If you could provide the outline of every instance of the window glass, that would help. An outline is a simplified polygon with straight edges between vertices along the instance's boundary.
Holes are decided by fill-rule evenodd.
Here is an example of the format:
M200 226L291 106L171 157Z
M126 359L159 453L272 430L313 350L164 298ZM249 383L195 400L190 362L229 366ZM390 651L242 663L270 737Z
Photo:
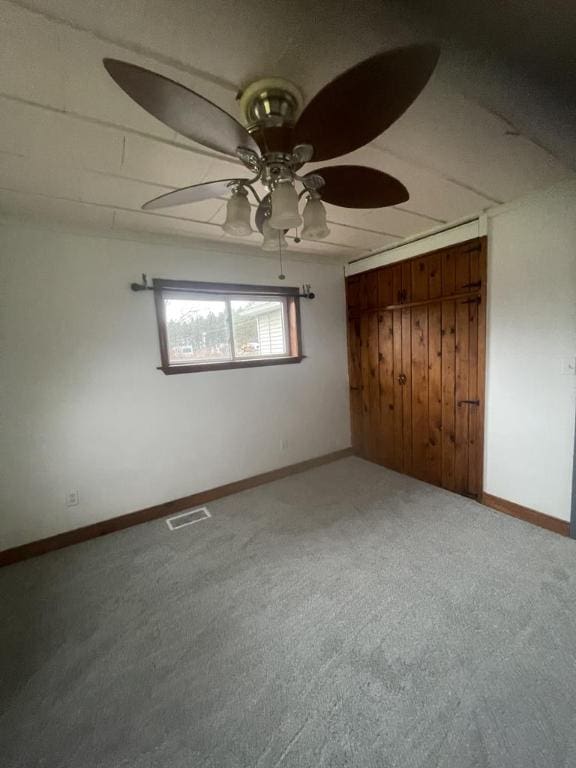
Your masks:
M248 299L234 299L230 301L231 307L235 358L251 358L281 356L287 354L287 345L284 301L267 299L258 300Z
M297 288L211 283L154 279L155 302L160 343L161 369L166 374L299 363L303 358L301 351L299 296Z
M227 302L223 299L188 297L172 297L164 299L165 306L169 364L184 364L205 363L232 360L230 332L230 326L227 314Z

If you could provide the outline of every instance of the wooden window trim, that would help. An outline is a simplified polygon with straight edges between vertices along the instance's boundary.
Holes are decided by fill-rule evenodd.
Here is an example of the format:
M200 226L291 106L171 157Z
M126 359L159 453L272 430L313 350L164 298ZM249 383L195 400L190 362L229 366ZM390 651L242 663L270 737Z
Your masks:
M295 287L283 287L204 282L155 279L153 285L159 339L161 363L158 369L167 375L247 368L300 363L305 357L302 353L299 289ZM228 304L231 297L280 298L284 299L287 312L286 335L289 348L288 355L257 358L177 365L170 362L169 356L167 327L164 300L165 292L176 292L213 294L226 297Z

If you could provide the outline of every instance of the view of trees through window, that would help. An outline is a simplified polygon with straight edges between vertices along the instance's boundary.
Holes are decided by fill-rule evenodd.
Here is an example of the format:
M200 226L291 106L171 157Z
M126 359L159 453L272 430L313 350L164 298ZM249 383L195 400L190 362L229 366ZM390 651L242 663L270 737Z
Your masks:
M220 297L200 297L187 295L180 297L164 297L169 360L171 364L190 364L287 355L288 349L285 318L285 302L281 299L247 299Z

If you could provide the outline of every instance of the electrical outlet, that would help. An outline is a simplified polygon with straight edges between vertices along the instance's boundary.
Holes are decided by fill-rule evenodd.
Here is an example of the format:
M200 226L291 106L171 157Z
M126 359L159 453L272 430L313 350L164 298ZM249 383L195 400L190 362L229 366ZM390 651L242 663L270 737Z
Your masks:
M66 494L65 499L66 506L69 507L75 506L79 504L79 494L78 490L71 490Z
M286 439L282 439L280 444L281 450L285 451L288 447L288 440Z

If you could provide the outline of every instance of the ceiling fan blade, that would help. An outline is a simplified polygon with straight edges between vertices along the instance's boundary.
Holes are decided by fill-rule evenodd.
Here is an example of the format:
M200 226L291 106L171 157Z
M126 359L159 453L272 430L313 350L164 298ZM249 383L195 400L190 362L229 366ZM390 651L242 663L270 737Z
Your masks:
M179 205L188 204L208 199L222 197L231 191L229 186L232 182L245 181L249 181L249 179L226 179L199 184L169 192L147 202L142 207L143 210L155 210Z
M178 83L141 67L115 59L105 58L103 62L106 69L115 82L137 103L155 117L179 133L205 146L228 155L235 156L237 147L242 146L259 153L258 146L245 128L226 112L200 95Z
M402 183L393 177L381 171L368 167L352 165L340 165L316 169L312 174L321 176L325 183L318 191L323 201L338 206L352 208L376 208L396 205L409 200L409 193Z
M439 57L440 50L434 45L415 45L385 52L370 58L351 68L326 85L305 108L295 126L295 143L311 143L314 148L313 161L331 159L348 153L372 141L401 116L421 92L431 76Z

